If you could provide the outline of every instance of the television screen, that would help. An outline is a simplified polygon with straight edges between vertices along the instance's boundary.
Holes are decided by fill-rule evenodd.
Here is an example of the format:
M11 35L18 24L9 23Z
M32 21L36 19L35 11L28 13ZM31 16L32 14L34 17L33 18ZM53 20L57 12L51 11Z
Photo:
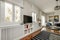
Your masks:
M60 27L60 23L56 23L55 26Z
M32 17L30 16L24 15L23 20L25 25L25 23L32 23Z

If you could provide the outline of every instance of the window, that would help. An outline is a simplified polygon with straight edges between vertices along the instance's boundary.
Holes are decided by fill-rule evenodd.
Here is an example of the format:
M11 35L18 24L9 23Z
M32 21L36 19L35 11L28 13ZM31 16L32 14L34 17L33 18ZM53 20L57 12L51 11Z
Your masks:
M14 22L12 21L16 22L20 22L21 18L20 19L21 14L20 16L21 11L21 8L19 6L15 5L5 2L5 22Z
M32 18L33 22L36 22L36 13L34 12L32 12Z
M41 16L41 20L42 26L46 26L45 21L45 16Z
M5 1L5 21L8 22L12 22L12 18L13 12L13 5L9 3L6 3Z
M19 6L15 6L15 22L20 22L20 18L21 8Z

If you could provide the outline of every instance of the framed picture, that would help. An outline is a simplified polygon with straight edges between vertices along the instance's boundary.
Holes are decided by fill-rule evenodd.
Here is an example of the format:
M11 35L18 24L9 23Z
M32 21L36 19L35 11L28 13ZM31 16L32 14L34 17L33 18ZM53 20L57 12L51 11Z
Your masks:
M54 18L54 16L49 16L49 20L53 22Z
M55 15L54 18L54 22L59 22L59 15Z

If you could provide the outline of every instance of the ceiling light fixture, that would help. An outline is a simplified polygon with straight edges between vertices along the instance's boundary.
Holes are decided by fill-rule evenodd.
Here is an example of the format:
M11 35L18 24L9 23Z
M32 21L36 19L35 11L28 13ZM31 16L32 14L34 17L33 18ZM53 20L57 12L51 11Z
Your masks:
M54 9L55 10L59 10L60 8L60 6L58 4L58 0L56 0L57 4Z

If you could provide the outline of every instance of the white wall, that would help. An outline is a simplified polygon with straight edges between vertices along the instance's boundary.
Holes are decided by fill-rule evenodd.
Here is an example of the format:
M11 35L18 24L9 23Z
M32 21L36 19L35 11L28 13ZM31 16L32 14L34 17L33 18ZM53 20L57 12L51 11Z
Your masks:
M3 0L1 1L6 1L12 3L20 6L23 7L23 0Z
M24 2L23 6L24 4L23 15L27 15L32 16L32 5L28 2L25 0L24 1Z
M49 22L49 16L54 16L54 13L48 13L47 16L47 22Z
M58 15L59 16L59 22L58 23L60 23L60 10L57 10L57 11L50 13L47 14L47 22L49 21L49 16L54 16L54 15ZM52 18L52 22L54 24L55 22L54 22L54 18ZM56 23L57 23L57 22Z
M39 9L33 4L32 4L29 2L25 0L24 0L24 4L23 15L27 15L32 16L32 12L35 12L37 15L37 19L39 17L39 13L40 13ZM33 30L37 30L39 28L38 23L33 23L32 26L33 26Z
M1 8L1 0L0 2L0 10ZM1 13L1 9L0 12ZM1 14L0 15L1 16ZM0 18L1 19L1 17ZM0 20L0 21L1 21L1 20Z
M42 26L46 26L47 14L41 11L40 10L39 18L41 21L40 20L41 24L41 26ZM44 19L46 20L43 20L42 15L43 16L46 17ZM44 25L42 25L43 23L41 22L43 21L45 22Z
M24 24L22 25L18 24L16 27L16 25L12 26L14 25L7 26L9 27L5 28L6 27L5 25L3 30L2 28L2 33L1 31L2 35L1 33L2 37L1 35L2 39L3 40L17 40L15 39L25 35L24 32ZM32 16L32 12L35 12L37 14L37 18L40 16L38 15L40 11L39 10L34 4L32 4L29 2L25 0L24 0L23 7L24 7L22 11L22 15L27 15ZM35 31L39 29L40 28L38 24L39 23L32 23L33 29L33 31ZM14 4L14 1L15 1L15 4L16 4L20 4L20 0L18 2L17 0L8 0L7 1L12 3L13 2ZM2 27L4 25L3 23ZM16 2L17 2L18 3L16 3ZM2 5L2 7L3 7L3 6ZM10 29L10 27L11 27L11 28Z
M49 21L49 16L59 15L59 23L60 21L60 10L57 10L57 11L50 13L47 14L47 21Z
M23 6L24 4L23 15L27 15L32 16L32 12L34 12L38 14L39 13L39 9L34 5L32 4L28 1L24 0L24 2Z

